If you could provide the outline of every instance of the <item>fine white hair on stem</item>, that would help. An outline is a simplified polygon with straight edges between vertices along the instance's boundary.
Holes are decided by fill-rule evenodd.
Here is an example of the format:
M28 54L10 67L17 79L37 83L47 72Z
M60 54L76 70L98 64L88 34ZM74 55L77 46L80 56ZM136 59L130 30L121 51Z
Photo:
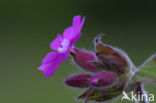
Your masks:
M145 61L144 63L139 66L135 72L135 73L141 70L143 67L145 65L150 61L156 56L156 53L155 53L146 60Z

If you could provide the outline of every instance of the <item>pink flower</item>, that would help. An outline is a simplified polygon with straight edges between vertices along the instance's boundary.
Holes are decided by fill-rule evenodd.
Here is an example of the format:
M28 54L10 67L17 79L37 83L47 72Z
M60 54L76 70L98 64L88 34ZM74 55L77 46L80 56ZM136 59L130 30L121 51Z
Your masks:
M69 54L70 48L71 50L73 46L76 41L79 40L79 39L81 35L81 30L83 26L85 19L85 18L84 16L81 22L81 16L75 16L73 19L73 25L64 30L63 34L63 38L59 33L58 36L51 42L50 46L52 50L56 50L59 52L52 52L48 53L44 59L43 58L42 64L38 69L44 72L44 76L47 77L49 77L54 74L56 70L60 63L64 61L68 61L67 60Z

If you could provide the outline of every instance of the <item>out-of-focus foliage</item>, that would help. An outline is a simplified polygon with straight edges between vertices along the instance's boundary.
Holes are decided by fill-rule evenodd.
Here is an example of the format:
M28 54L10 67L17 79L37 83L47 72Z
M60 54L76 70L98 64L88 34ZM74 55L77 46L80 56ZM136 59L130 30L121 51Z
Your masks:
M144 64L143 64L139 67L137 72L136 75L138 78L138 79L143 80L148 80L144 82L151 82L149 81L154 82L156 83L156 54L155 54L153 55L148 59L146 60Z

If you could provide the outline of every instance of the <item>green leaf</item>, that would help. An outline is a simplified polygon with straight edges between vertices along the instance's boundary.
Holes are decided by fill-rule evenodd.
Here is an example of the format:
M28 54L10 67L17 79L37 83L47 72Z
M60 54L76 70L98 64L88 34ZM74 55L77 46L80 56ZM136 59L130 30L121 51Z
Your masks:
M137 76L139 80L152 81L150 82L156 83L156 54L153 55L148 59L138 68L136 72L136 76Z

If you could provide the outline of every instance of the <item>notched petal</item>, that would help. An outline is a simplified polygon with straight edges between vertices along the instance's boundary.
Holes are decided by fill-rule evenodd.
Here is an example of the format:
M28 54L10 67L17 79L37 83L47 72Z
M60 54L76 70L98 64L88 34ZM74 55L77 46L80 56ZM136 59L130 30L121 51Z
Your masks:
M51 52L49 53L45 56L45 57L42 62L42 65L37 69L43 71L44 71L45 78L46 77L51 77L49 76L53 75L53 72L54 74L56 70L60 63L64 61L64 54L62 53L55 52Z
M55 50L59 50L57 49L62 47L61 43L63 40L61 35L59 33L57 36L50 44L51 49Z
M81 23L80 24L80 28L79 29L81 30L84 24L85 20L86 17L83 17Z
M73 26L76 27L79 25L80 25L81 17L79 14L78 16L74 16L73 19Z
M74 28L71 26L69 27L68 28L64 30L63 34L63 38L69 40L70 41L72 37L73 39Z

